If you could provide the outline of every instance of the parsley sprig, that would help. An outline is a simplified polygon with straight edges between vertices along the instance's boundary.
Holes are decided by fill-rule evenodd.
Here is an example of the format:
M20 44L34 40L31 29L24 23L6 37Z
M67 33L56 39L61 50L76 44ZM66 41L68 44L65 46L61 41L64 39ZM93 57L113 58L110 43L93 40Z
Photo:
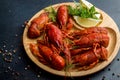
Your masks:
M98 19L95 15L95 14L99 14L95 9L95 7L93 5L90 9L83 5L79 3L76 3L75 1L76 6L74 7L73 7L69 5L68 7L68 11L70 15L75 16L79 16L83 18L91 18Z
M48 16L51 20L51 21L56 22L56 19L57 13L53 7L51 5L50 7L45 9L45 11L49 13Z

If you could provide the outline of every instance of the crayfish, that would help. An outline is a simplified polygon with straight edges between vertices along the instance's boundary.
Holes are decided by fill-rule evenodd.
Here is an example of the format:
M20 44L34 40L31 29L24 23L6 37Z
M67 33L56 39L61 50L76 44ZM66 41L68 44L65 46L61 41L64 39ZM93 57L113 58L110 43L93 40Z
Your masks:
M86 69L84 70L89 69L95 66L98 62L103 60L107 60L108 54L108 52L106 48L102 47L99 47L101 48L97 48L94 52L94 49L87 50L81 53L80 53L74 57L73 58L73 64L74 64L78 67L79 65L80 68L78 69Z
M28 37L31 38L36 38L40 36L41 34L41 32L44 27L49 20L48 15L47 13L43 13L41 14L40 15L40 16L36 18L31 21L31 24L28 29Z
M68 64L70 62L71 58L70 52L68 48L66 43L64 41L62 32L54 23L51 23L47 24L47 33L48 39L50 42L52 44L57 48L61 51L59 52L63 52L67 60L66 61L68 60Z

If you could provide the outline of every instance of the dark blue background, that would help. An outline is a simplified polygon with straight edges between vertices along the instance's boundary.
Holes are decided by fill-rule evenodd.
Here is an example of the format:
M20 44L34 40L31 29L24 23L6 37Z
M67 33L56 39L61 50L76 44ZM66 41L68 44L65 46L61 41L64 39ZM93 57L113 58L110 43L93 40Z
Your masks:
M43 70L38 67L29 59L24 50L22 43L22 36L24 28L24 22L28 20L37 12L43 8L50 5L62 2L66 2L71 1L73 0L0 0L0 80L64 80L65 78L63 77L57 76L49 73ZM83 77L71 78L66 78L67 80L108 80L120 80L120 50L119 53L110 65L109 65L104 69L94 74ZM114 20L120 29L120 0L87 0L110 15ZM5 57L9 58L11 56L6 56L5 54L7 53L11 53L12 55L12 62L7 62L4 60L4 56ZM77 1L79 0L75 0Z

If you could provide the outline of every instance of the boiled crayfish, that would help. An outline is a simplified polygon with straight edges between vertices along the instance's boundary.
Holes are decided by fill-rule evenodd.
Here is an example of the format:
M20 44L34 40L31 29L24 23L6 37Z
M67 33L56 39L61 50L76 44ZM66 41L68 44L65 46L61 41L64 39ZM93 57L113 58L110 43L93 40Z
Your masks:
M33 54L38 57L39 61L44 64L53 68L57 70L63 70L67 65L68 64L72 64L76 66L73 68L77 68L78 70L85 69L89 69L93 67L98 63L101 61L107 60L108 56L107 46L109 45L109 38L107 29L103 27L93 27L82 30L77 30L79 29L74 28L73 20L72 16L69 15L67 5L62 5L58 7L57 11L56 20L57 18L56 22L52 22L49 18L49 13L45 12L40 14L40 16L32 20L30 25L28 29L28 36L30 39L34 39L36 40L36 44L30 44L30 49ZM42 30L45 33L41 34ZM40 38L38 40L38 37L42 37Z
M47 33L48 39L50 42L52 44L60 50L61 53L62 51L65 55L67 60L66 61L68 60L68 64L70 62L71 58L70 52L68 48L66 43L64 43L63 35L60 29L53 23L49 23L48 25L47 23Z
M77 66L82 67L79 69L89 69L93 67L101 60L107 60L108 54L108 52L106 48L102 47L99 48L97 48L94 52L94 49L87 50L81 53L80 53L74 57L73 56L74 60L73 58L73 64L75 64Z
M40 36L41 34L41 29L43 29L46 24L49 20L48 15L47 13L44 13L40 14L40 16L36 18L31 21L31 24L28 29L28 37L31 38L36 38Z

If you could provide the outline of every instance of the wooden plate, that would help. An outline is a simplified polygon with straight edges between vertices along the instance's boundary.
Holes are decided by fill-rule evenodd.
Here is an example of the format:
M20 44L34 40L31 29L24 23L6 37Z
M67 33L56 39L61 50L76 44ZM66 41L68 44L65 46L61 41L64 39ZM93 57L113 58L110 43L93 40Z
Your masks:
M45 70L53 74L63 76L70 76L74 77L79 76L83 76L91 74L96 72L104 68L113 61L113 60L117 54L120 46L119 47L120 41L120 33L118 28L116 24L110 16L103 11L97 8L101 13L103 17L103 22L98 26L102 27L106 27L107 28L109 33L108 33L110 38L110 42L107 48L109 53L109 57L107 61L102 61L104 62L99 63L94 67L92 69L79 71L66 72L64 71L59 71L49 67L43 64L39 61L38 60L31 52L29 48L29 44L32 43L36 43L35 39L29 39L27 36L28 26L26 26L26 27L23 34L23 44L26 52L28 56L36 65ZM40 11L33 16L28 23L29 26L30 24L30 23L34 18L39 16L43 11L44 13L44 10L42 10ZM53 5L53 7L57 7L64 4L70 5L74 5L74 3L70 2L66 2L68 3L62 3Z

